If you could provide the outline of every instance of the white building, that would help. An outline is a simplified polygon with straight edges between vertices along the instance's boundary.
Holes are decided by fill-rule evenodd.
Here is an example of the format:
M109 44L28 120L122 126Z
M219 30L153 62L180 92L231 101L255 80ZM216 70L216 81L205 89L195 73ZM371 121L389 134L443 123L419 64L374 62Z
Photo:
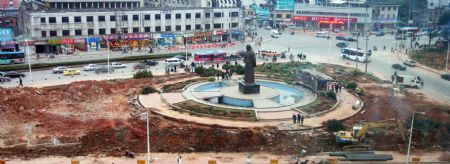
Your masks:
M145 0L145 4L150 7L207 7L222 8L226 8L241 7L242 3L242 0Z
M132 8L137 8L144 7L144 0L80 0L45 0L45 4L49 6L50 8L55 9L76 9L97 8L101 8L117 9Z
M448 8L450 5L450 0L427 0L427 9L445 8Z

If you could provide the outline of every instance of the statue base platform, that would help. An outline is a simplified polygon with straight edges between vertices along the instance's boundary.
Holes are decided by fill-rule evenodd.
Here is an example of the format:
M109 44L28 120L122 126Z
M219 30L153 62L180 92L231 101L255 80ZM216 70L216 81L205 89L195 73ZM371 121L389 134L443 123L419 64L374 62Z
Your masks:
M257 83L251 84L246 84L245 82L241 81L239 83L239 91L244 94L259 94L260 92L260 85L256 84Z

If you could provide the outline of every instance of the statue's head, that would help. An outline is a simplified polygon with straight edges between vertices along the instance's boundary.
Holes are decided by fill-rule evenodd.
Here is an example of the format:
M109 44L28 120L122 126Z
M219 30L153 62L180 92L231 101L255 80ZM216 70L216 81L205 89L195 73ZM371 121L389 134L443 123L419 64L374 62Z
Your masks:
M247 52L248 51L252 50L251 44L250 46L249 43L246 47Z

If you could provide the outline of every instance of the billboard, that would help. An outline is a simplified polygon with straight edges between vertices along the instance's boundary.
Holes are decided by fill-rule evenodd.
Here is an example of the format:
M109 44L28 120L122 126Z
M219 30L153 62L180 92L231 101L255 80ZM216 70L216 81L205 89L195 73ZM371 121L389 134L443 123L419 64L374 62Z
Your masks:
M343 17L334 17L316 16L294 16L290 19L293 21L312 21L316 22L325 23L342 24L347 23L348 19ZM357 22L357 18L351 18L349 19L351 23L355 23Z
M8 42L13 41L13 32L11 28L0 28L0 41L3 42Z
M270 11L266 9L260 8L256 8L255 12L257 19L268 19L270 14Z
M290 11L294 10L295 2L295 0L277 0L277 1L276 5L275 10L290 10Z

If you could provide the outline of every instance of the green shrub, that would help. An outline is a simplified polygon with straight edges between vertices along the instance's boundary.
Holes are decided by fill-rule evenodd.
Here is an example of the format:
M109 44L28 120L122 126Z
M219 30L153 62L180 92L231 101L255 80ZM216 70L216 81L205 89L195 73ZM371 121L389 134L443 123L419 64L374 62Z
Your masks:
M215 81L215 77L209 77L207 80L210 82L214 82Z
M223 66L222 64L222 69L225 70L232 69L234 66L230 64L224 64Z
M143 70L144 71L139 71L134 74L133 77L133 78L137 79L144 78L148 78L153 77L152 73L151 71Z
M361 70L356 69L354 71L353 69L352 75L353 77L357 77L363 74L363 72L359 71Z
M145 95L157 92L159 91L152 87L145 87L143 88L142 89L141 94Z
M355 90L357 88L357 84L356 83L352 81L353 82L348 83L346 87L348 88L346 89Z
M328 91L326 94L327 98L334 100L336 100L336 96L335 92L331 91Z
M233 72L239 74L239 75L243 75L244 74L244 70L245 70L244 66L243 66L239 64L238 65L234 65L234 67L232 69Z
M195 72L196 74L201 76L205 71L206 69L202 66L197 67L195 68Z
M325 126L327 131L331 133L336 132L343 130L347 129L346 128L344 124L342 122L335 119L331 119L333 120L329 120L324 123Z

